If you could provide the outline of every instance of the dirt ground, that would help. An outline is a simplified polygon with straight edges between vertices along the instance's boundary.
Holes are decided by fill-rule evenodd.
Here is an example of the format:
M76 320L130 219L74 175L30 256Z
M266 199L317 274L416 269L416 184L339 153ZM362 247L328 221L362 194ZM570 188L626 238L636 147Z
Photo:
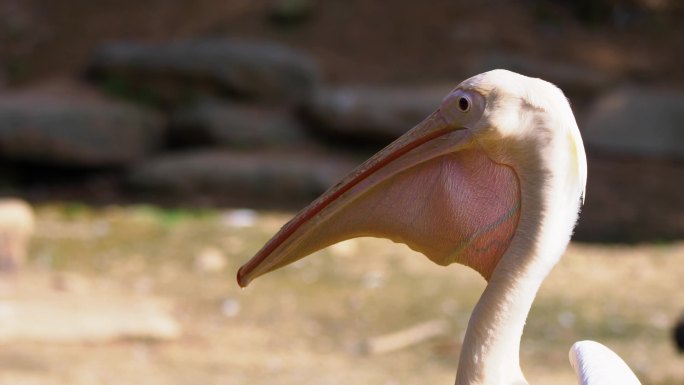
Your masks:
M61 297L100 298L104 295L135 300L150 298L166 300L183 333L176 339L123 338L102 342L53 342L21 340L0 343L0 383L5 384L326 384L400 384L453 383L460 344L470 312L485 284L477 274L461 266L439 267L403 246L376 239L360 239L341 243L287 268L258 279L248 288L240 291L234 279L236 271L291 214L247 211L170 211L144 206L94 208L76 205L45 205L38 208L38 233L31 246L29 263L24 272L1 279L0 302L10 299L12 285L41 292L59 307ZM684 309L684 292L682 288L684 243L628 246L573 245L542 287L526 326L521 353L522 366L531 384L576 384L566 355L573 341L587 339L598 340L617 351L633 368L644 384L682 384L684 377L684 356L677 355L671 342L669 328ZM445 321L449 332L408 347L383 354L365 354L363 346L369 339L402 330L432 319ZM202 259L209 247L220 262L202 267Z

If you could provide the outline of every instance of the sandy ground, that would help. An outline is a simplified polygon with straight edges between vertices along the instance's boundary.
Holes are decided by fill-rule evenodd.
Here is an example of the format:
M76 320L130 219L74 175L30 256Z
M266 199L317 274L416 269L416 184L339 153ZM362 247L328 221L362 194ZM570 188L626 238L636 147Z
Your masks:
M350 384L400 384L453 383L461 340L468 317L485 284L477 274L461 266L439 267L401 245L374 239L349 240L254 282L248 289L240 290L234 280L235 272L290 215L244 211L165 211L150 207L118 207L94 208L62 205L38 208L38 233L30 249L30 264L19 274L2 278L0 301L12 297L10 286L50 299L45 305L59 308L64 298L77 296L101 301L102 297L165 300L183 333L172 340L126 336L106 341L82 341L60 342L18 340L0 343L0 384ZM531 384L575 384L574 375L567 360L568 349L575 340L595 339L613 348L632 366L644 384L682 384L684 380L684 357L676 355L668 329L683 310L684 242L652 245L626 246L573 244L541 289L526 326L521 355L523 369ZM371 338L399 331L429 320L445 320L449 332L409 347L383 354L367 354L362 347ZM213 262L206 264L206 253L214 254Z

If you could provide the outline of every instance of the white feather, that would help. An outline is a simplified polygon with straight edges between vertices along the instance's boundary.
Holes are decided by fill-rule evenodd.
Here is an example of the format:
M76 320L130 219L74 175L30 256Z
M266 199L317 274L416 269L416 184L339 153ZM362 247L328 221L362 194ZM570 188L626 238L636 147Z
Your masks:
M597 342L591 341L579 341L574 344L569 353L570 362L578 377L578 384L583 385L641 385L640 381L623 360L617 354L607 347Z

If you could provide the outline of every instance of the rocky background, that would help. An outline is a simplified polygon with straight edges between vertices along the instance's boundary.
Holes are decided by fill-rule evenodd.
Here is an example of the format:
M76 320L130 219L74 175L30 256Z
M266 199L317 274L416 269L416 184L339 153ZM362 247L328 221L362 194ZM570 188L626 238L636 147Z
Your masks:
M0 194L36 201L68 200L99 204L146 201L173 206L216 206L297 209L321 193L369 155L396 138L434 110L444 95L463 79L488 69L504 68L551 81L563 88L573 105L589 154L588 196L576 238L593 241L658 241L684 237L684 7L678 0L522 1L400 1L230 0L118 2L0 0Z

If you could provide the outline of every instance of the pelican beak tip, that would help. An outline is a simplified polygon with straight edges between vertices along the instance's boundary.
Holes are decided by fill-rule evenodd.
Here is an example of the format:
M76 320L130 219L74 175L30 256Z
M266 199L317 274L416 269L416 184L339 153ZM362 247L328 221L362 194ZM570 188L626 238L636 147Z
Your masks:
M245 276L246 274L244 270L244 266L238 270L236 278L237 282L240 287L241 288L245 288L249 285L250 281Z

